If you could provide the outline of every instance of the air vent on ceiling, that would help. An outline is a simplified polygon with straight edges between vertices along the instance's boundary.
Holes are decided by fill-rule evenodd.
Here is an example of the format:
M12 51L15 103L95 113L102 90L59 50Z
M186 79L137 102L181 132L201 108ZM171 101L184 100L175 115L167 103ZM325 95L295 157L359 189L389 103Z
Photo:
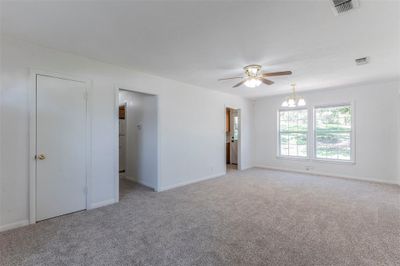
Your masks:
M358 0L330 0L335 15L338 15L349 11L358 7L359 7L359 3Z
M357 65L361 65L368 64L369 62L369 57L361 57L363 58L359 58L355 59L355 61Z

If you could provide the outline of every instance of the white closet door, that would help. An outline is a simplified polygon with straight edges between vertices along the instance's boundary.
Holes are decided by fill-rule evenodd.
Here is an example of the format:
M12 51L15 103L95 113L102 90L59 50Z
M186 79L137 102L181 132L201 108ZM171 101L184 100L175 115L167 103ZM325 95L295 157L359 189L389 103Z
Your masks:
M37 156L36 165L36 217L37 221L85 209L86 205L86 130L86 88L84 83L75 81L46 76L37 75L37 143L36 152Z

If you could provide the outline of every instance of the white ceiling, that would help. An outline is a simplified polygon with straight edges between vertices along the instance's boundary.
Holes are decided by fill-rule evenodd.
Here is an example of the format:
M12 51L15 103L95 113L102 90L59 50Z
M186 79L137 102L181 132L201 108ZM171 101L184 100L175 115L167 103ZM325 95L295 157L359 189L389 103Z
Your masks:
M24 1L2 2L1 20L2 32L23 39L102 61L209 88L253 98L268 95L288 92L292 81L298 83L298 90L318 89L399 78L400 60L400 1L374 1L360 0L360 8L339 16L334 15L328 0L312 1L116 1L101 2L97 1ZM218 78L241 74L241 67L251 63L262 64L265 71L293 70L293 76L270 78L276 82L271 86L262 85L254 89L243 87L231 88L235 81L216 82ZM370 65L356 66L353 59L370 55Z

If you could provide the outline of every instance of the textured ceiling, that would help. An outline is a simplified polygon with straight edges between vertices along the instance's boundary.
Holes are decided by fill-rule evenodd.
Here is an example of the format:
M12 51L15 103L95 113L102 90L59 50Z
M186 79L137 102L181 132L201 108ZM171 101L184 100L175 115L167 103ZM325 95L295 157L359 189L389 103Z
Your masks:
M370 1L360 0L360 8L339 16L335 16L328 1L145 1L54 1L2 2L1 17L1 27L2 33L75 54L208 88L252 98L291 91L289 83L296 82L299 90L319 89L399 78L400 60L400 5L398 1ZM289 77L270 78L276 82L273 86L261 86L253 89L244 87L231 88L235 81L216 82L218 78L241 74L242 67L251 63L262 64L265 71L293 70L294 74ZM353 59L370 55L370 65L356 66Z

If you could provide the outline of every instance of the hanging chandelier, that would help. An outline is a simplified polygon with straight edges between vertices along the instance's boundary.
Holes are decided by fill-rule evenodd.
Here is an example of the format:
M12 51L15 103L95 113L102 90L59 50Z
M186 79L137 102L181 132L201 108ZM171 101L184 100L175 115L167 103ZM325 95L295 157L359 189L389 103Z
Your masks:
M291 107L289 108L305 106L306 104L306 102L303 97L299 96L296 95L295 88L296 84L291 84L292 88L292 93L290 96L286 97L282 104L280 105L283 107Z

